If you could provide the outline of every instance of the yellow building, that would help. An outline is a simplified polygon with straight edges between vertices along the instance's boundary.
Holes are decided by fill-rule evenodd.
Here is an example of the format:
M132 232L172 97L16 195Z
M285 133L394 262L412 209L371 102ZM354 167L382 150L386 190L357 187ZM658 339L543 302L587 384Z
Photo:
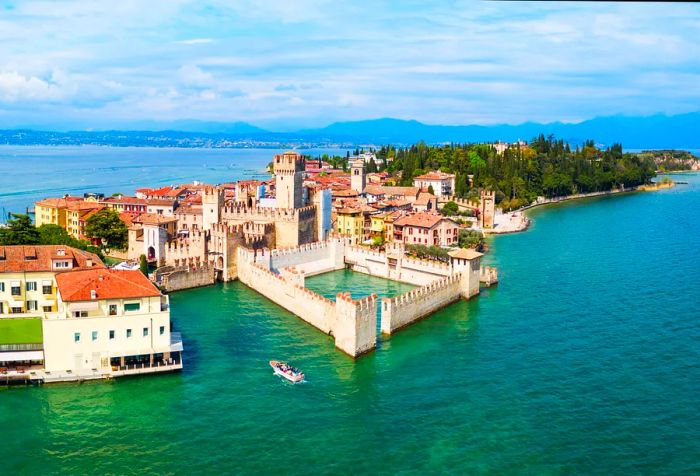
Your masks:
M82 202L69 203L66 208L66 224L65 228L72 237L79 239L88 239L84 236L85 232L85 221L91 216L106 207L105 206L95 202L91 202L81 201Z
M67 196L63 198L47 198L35 203L35 223L37 227L46 224L52 224L57 225L65 229L67 228L67 207L72 204L83 202L83 198Z
M359 208L344 207L337 210L337 230L340 235L351 238L353 243L361 242L364 238L365 230L365 219L362 210Z
M370 228L370 238L381 238L383 241L386 237L385 232L386 229L385 224L385 219L387 215L383 213L381 214L372 215L370 218L371 223Z

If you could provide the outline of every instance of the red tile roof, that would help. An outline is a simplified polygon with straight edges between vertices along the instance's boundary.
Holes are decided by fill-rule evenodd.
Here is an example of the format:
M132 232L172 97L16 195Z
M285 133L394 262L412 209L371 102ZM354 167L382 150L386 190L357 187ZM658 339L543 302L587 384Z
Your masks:
M63 301L87 301L92 300L91 291L96 291L96 299L117 299L161 296L160 291L140 271L135 270L94 269L96 270L81 270L63 273L56 276L57 286Z
M377 196L381 195L385 195L389 197L397 196L398 197L417 197L420 190L418 187L387 186L375 185L366 185L364 192L368 194Z
M144 213L133 219L133 223L139 223L143 224L156 225L178 221L176 217L150 213Z
M442 220L450 220L438 214L423 212L403 217L395 221L395 225L402 226L410 226L424 228L432 228L438 224Z
M418 176L414 177L414 180L429 180L427 181L442 180L449 179L455 177L455 175L446 173L439 171L432 171L425 174Z
M83 202L84 198L67 196L68 197L56 198L47 198L39 201L35 203L35 205L48 207L55 208L63 208L67 207L69 203Z
M87 268L88 261L91 260L93 267L104 267L102 261L94 254L64 245L18 245L14 246L0 246L0 273L19 272L59 271L52 268L52 259L68 259L72 260L73 268ZM64 254L60 254L62 249Z

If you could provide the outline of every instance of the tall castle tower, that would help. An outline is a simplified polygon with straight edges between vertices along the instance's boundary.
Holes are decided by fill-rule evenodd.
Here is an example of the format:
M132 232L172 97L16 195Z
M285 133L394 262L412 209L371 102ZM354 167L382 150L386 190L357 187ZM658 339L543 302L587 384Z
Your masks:
M485 229L491 229L494 227L495 207L495 192L488 190L482 190L480 195L480 214L479 219L481 227Z
M286 209L301 208L303 205L302 188L305 165L303 156L293 151L287 151L274 157L274 172L276 179L276 201L278 209Z
M360 158L352 162L351 169L351 186L352 190L362 193L364 191L366 184L365 167L365 163L364 159Z
M202 199L202 228L205 230L210 230L213 224L219 223L221 210L224 205L224 190L217 187L208 187L204 189Z

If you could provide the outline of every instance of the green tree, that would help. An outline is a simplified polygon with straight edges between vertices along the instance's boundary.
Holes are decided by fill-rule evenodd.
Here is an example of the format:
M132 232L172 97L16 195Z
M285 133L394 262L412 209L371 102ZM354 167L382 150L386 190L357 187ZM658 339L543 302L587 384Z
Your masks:
M32 222L30 217L25 214L11 214L11 218L9 219L5 228L0 228L0 244L5 245L24 245L39 244L40 239L39 232Z
M457 204L453 201L449 201L442 207L441 212L443 215L448 216L453 216L458 214L459 212L459 208Z
M62 245L75 246L76 239L71 236L64 228L54 224L44 224L37 228L40 238L39 243L45 245Z
M434 195L435 193L434 189L432 185L429 185L428 190L429 193Z
M484 234L476 230L464 230L464 229L460 231L458 238L458 246L462 248L471 248L482 249L484 242Z
M142 273L146 276L148 276L148 264L146 256L142 253L139 258L139 268Z
M85 229L85 235L90 238L100 240L103 246L122 250L126 248L128 241L128 229L115 210L105 208L92 215L86 220Z

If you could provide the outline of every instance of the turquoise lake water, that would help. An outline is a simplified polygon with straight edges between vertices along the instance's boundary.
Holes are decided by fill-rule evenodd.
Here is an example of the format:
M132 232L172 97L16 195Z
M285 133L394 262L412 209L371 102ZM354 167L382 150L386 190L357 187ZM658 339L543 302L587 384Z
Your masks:
M0 459L3 473L104 474L447 474L687 474L700 472L700 228L700 175L683 175L691 183L666 191L601 198L533 209L533 226L528 232L494 238L488 260L499 267L500 284L468 302L457 303L381 342L378 351L355 362L334 349L331 339L237 282L172 294L172 323L186 341L185 369L182 373L95 383L0 389ZM356 296L372 292L391 296L409 287L343 271L307 279L309 286L329 296L346 287ZM292 386L273 376L267 360L284 358L305 371L309 382Z
M265 170L275 154L280 153L283 149L215 149L77 146L0 146L0 216L4 217L7 212L23 212L40 199L68 194L79 196L86 192L134 194L135 189L142 187L156 187L200 181L211 183L221 183L243 179L270 178ZM317 157L323 153L345 155L347 149L301 149L301 153Z

